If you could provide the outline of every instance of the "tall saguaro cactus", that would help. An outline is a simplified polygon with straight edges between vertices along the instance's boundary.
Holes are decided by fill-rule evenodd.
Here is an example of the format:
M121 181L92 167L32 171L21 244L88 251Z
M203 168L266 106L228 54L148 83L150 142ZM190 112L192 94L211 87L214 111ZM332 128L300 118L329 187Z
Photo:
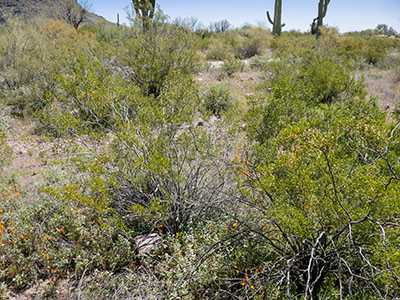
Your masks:
M154 15L156 0L132 0L135 12L136 17L140 19L142 23L144 31L145 30L147 30L150 22L153 19Z
M318 40L321 34L320 29L320 28L323 24L323 19L326 15L327 11L327 8L330 2L330 0L319 0L318 11L318 17L314 19L312 24L311 27L311 33L316 35L316 37Z
M281 23L282 5L282 0L275 0L275 6L274 17L274 21L272 21L272 19L268 11L267 12L267 16L268 20L273 26L273 34L278 36L281 35L282 26L283 27L286 25Z

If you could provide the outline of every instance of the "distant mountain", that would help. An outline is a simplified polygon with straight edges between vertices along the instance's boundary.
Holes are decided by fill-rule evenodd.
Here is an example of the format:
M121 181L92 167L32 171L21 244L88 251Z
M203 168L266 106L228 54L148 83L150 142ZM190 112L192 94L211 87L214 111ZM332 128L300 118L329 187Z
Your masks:
M20 15L27 18L34 18L38 16L48 17L50 18L61 19L59 13L59 9L65 0L0 0L0 22L4 22L5 15ZM93 13L89 12L86 19L84 23L95 23L101 21L106 21L104 18Z

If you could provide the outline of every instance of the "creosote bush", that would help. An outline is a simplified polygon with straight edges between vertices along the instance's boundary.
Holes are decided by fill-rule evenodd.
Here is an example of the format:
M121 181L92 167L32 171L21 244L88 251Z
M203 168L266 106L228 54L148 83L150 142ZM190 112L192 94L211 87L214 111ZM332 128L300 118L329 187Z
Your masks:
M394 196L399 190L399 165L398 161L399 125L386 124L384 114L379 111L373 99L367 100L361 86L339 66L330 61L313 60L309 62L305 59L295 67L288 65L286 70L278 69L280 73L272 77L272 97L249 111L250 138L256 141L245 162L238 162L238 187L242 192L243 199L254 212L253 218L243 218L243 223L252 230L248 240L270 249L265 255L261 269L264 284L263 288L268 297L284 297L292 300L298 297L321 299L337 293L344 297L381 297L385 294L395 295L399 293L398 273L394 266L398 264L399 254L397 243L399 214L394 208L399 200ZM322 70L330 73L331 78L325 81ZM283 76L289 73L295 75Z
M204 96L205 109L210 112L214 115L220 117L222 113L234 107L234 100L230 95L229 91L222 86L213 86L206 93Z
M53 75L56 70L60 70L71 58L71 49L74 47L78 49L92 49L97 45L93 35L86 33L78 33L71 27L60 21L50 20L48 21L39 19L30 21L19 18L9 18L6 23L1 25L0 34L0 97L7 105L11 107L14 114L31 114L41 109L46 101L49 92L55 88L53 82Z

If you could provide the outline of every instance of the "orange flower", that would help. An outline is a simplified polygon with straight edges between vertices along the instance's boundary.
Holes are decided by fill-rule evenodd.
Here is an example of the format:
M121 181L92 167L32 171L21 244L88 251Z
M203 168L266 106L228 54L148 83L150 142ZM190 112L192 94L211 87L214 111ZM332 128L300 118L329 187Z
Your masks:
M64 232L64 228L60 228L59 230L60 232Z
M244 280L241 284L243 286L245 286L247 284Z

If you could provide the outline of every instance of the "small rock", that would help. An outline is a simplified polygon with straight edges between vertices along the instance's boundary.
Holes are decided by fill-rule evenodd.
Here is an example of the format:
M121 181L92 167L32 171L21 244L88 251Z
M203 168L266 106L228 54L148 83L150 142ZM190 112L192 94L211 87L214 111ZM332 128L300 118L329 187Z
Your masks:
M142 235L135 238L135 245L137 250L139 254L145 254L150 252L158 247L162 240L160 236L156 233L151 233L153 234Z

